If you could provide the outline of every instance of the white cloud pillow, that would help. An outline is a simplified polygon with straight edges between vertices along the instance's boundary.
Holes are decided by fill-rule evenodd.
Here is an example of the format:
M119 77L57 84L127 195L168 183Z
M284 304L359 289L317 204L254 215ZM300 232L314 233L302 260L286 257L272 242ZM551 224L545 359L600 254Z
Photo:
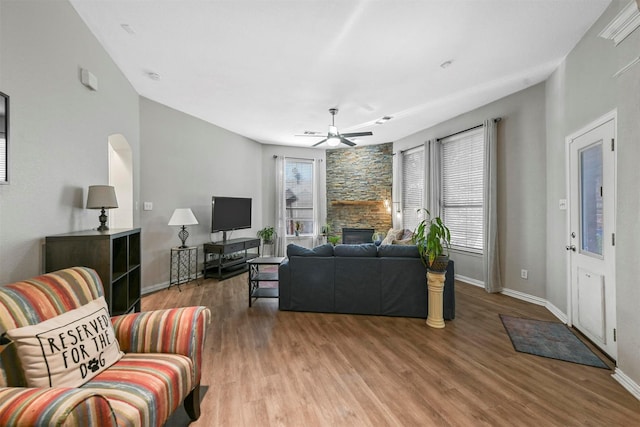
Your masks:
M24 372L28 387L56 387L60 386L79 387L116 362L124 355L121 351L117 342L104 296L81 307L35 325L8 330L5 334L14 341Z

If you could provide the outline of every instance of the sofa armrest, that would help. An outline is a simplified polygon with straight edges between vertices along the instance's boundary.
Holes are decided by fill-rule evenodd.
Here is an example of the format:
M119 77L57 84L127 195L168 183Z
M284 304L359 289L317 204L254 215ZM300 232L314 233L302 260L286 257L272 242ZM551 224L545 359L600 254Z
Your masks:
M116 417L107 399L94 390L77 388L34 388L6 387L0 389L0 425L5 426L77 426L81 425L106 426L117 426Z
M206 327L210 321L211 315L210 311L207 307L199 306L193 306L128 314L114 317L112 319L116 337L122 351L133 353L166 353L179 354L189 357L193 362L195 384L200 382L200 369L206 332Z

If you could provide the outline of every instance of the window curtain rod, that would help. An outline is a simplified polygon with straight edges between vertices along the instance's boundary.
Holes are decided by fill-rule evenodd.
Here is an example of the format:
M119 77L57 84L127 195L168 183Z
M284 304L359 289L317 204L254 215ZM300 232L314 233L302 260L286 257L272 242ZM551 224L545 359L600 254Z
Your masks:
M287 157L287 159L300 160L316 160L321 162L324 160L321 158L301 158L291 157ZM274 154L273 157L273 159L277 159L279 156Z
M423 145L425 144L420 144L403 150L402 149L399 153L401 154L406 152L417 148L425 146ZM397 153L393 153L394 156Z
M439 138L436 139L437 143L444 139L466 132L480 128L484 126L483 124L479 124L479 125L474 126L464 130L459 131L443 137ZM495 123L497 123L501 121L500 117L493 119Z

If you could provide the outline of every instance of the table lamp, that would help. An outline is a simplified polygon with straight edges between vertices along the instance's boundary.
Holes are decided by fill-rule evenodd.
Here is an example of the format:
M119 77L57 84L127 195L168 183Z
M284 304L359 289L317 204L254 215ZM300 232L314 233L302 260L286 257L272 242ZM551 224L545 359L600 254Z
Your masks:
M94 185L89 187L86 208L89 209L101 209L101 213L99 217L100 225L97 229L99 231L105 231L109 229L106 224L107 220L107 216L105 213L105 209L118 208L118 205L115 192L115 188L113 186L103 185Z
M196 225L199 223L190 208L177 208L174 212L169 221L168 226L181 226L181 230L179 231L178 236L182 243L181 248L185 248L187 247L185 243L189 235L188 231L186 229L186 225Z

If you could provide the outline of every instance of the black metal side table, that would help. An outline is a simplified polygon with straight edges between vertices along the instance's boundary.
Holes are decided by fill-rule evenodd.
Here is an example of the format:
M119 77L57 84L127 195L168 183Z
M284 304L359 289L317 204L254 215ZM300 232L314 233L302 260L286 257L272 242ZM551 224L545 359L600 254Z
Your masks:
M179 247L171 248L170 267L170 271L169 290L173 284L177 286L179 291L181 292L180 285L190 282L197 279L197 272L198 250L197 246L183 248ZM196 285L200 285L198 281Z
M252 307L252 299L263 298L279 298L279 291L278 287L260 287L260 282L278 282L279 280L277 267L284 261L285 257L258 257L247 261L249 268L248 282L249 294L249 307ZM276 266L275 271L270 271L260 270L260 266Z

